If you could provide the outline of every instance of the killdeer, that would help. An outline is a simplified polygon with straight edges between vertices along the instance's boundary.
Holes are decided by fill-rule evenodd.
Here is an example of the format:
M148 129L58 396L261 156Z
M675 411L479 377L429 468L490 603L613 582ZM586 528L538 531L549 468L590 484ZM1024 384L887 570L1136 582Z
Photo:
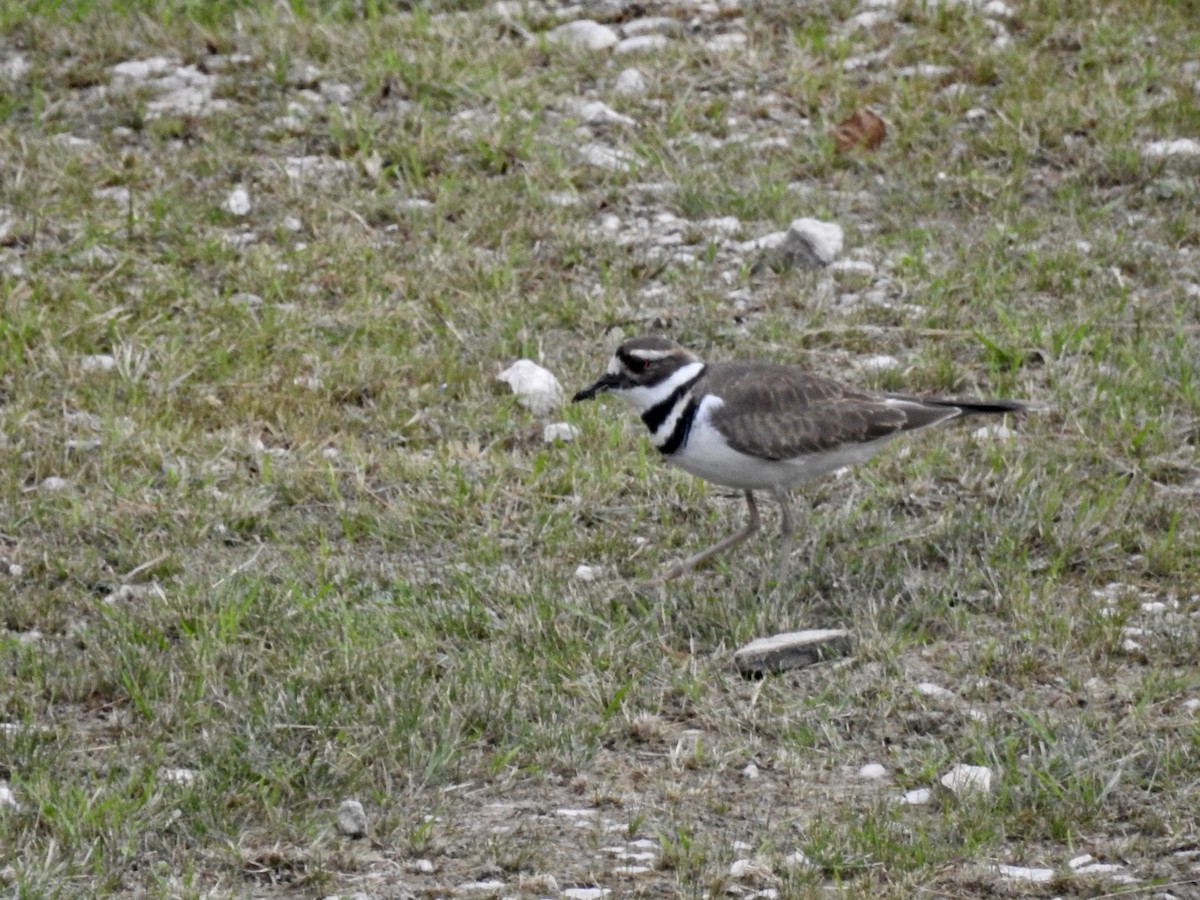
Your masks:
M743 490L749 510L748 525L738 532L673 565L660 579L669 581L753 536L761 526L754 491L769 490L780 504L782 540L779 583L786 577L794 529L787 493L790 488L831 471L867 460L900 432L919 430L963 415L1016 413L1027 409L1026 404L1010 400L970 401L926 398L860 390L792 366L752 361L706 362L677 343L656 335L629 339L618 348L603 375L573 396L575 403L608 391L628 401L640 414L658 450L670 462L712 483Z

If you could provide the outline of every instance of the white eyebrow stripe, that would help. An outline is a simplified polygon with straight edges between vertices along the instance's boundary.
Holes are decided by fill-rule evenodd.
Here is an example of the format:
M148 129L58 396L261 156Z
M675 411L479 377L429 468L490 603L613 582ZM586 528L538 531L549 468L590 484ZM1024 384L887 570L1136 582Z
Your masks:
M664 359L675 354L672 350L661 350L639 349L637 350L631 350L627 351L629 355L641 360L650 362Z

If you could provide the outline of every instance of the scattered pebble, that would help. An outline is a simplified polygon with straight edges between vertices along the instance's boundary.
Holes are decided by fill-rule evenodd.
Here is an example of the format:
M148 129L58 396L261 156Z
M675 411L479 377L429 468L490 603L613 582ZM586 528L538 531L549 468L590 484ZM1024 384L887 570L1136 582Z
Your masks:
M782 248L789 262L802 268L821 268L830 264L842 252L844 237L843 229L838 225L809 218L801 218L793 221L789 226Z
M743 47L749 42L746 34L739 32L730 32L716 35L706 41L704 46L711 53L723 53L733 51Z
M543 443L553 443L557 441L568 442L572 441L580 435L581 431L579 427L569 423L561 422L547 424L543 430Z
M1006 865L997 866L998 873L1007 878L1026 881L1032 883L1043 883L1053 880L1055 873L1053 869L1034 868Z
M760 778L760 772L756 764L752 763L748 763L741 771L742 776L748 780L754 780Z
M480 880L482 881L468 882L460 884L455 888L455 893L462 894L498 893L504 890L507 886L505 882L494 880Z
M915 690L920 694L924 696L943 701L952 702L956 702L958 698L953 692L933 683L927 682L923 682L916 685Z
M616 93L625 96L641 95L648 90L648 82L644 74L638 68L630 67L621 71L615 80L613 88Z
M613 47L613 55L625 55L635 53L644 53L663 49L671 44L671 39L664 35L658 34L648 34L627 38L621 41Z
M587 582L593 582L603 576L603 567L584 564L580 564L574 571L573 576L576 580Z
M185 787L190 785L196 781L200 773L194 769L186 768L165 768L159 770L159 775L163 782L178 786Z
M80 358L80 367L83 372L106 372L111 371L116 368L117 363L115 357L109 354L95 354L91 355L86 355Z
M1074 870L1091 863L1095 861L1095 857L1090 854L1085 854L1069 859L1067 864L1070 869Z
M780 672L813 665L827 659L848 654L852 648L852 637L849 631L841 629L816 629L780 634L755 640L737 650L734 655L734 661L740 673L745 677L760 677L768 673Z
M21 806L7 783L0 782L0 811L7 810L14 812L21 812Z
M1142 151L1143 156L1150 159L1161 159L1171 157L1182 157L1187 158L1200 156L1200 141L1188 138L1154 141L1144 145Z
M555 28L545 34L547 42L568 47L598 51L614 47L621 39L613 29L592 20L583 19L570 22Z
M70 487L71 482L67 479L56 476L47 476L39 485L40 489L47 492L57 492L62 491Z
M352 799L345 799L340 803L337 814L337 828L342 835L355 839L363 838L367 832L367 817L363 805L359 801Z
M796 851L783 858L782 863L783 867L791 871L813 869L817 868L816 864L801 851Z
M865 358L859 362L859 367L866 372L877 372L898 369L902 367L902 363L895 357L888 355L876 355Z
M497 376L499 380L509 384L520 403L530 410L535 416L546 416L562 404L564 394L562 386L550 371L528 359L521 359L511 365Z
M617 112L601 101L587 101L572 99L566 103L567 110L585 124L609 124L629 126L636 126L636 121L630 117Z
M233 215L241 217L248 215L251 210L251 202L249 193L244 187L236 187L228 196L224 204L224 208Z
M989 767L958 764L953 767L940 779L940 783L954 794L961 797L973 794L985 794L990 792L992 771Z
M868 780L876 780L884 778L887 774L887 770L882 764L874 763L869 763L861 767L858 772L858 777Z
M993 440L1003 442L1013 439L1014 432L1005 425L988 425L979 428L972 432L972 437L977 440Z
M910 791L904 794L900 800L901 803L907 805L924 805L929 803L932 798L932 791L928 788L918 788Z
M581 159L586 163L595 167L620 172L628 171L635 167L637 158L627 151L595 143L589 143L581 146L577 151Z
M612 892L609 889L596 887L577 887L565 889L561 895L568 900L601 900Z
M622 32L626 38L648 34L682 34L685 30L684 25L680 20L667 16L648 16L626 22L622 27Z

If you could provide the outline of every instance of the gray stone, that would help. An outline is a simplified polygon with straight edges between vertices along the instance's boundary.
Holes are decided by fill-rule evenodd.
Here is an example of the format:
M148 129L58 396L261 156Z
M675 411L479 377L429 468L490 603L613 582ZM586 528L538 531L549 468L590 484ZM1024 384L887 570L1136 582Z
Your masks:
M365 837L367 830L367 816L361 803L353 799L346 799L340 803L337 815L337 828L342 835L355 839Z
M759 677L772 672L780 672L813 665L827 659L849 654L852 648L852 637L849 631L841 629L819 629L785 633L755 640L735 652L734 661L740 673L745 677Z

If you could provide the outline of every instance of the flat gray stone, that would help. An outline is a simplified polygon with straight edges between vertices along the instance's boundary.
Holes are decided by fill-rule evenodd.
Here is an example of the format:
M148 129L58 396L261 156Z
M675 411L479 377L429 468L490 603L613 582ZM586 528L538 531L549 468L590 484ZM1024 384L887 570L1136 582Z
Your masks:
M768 673L780 672L809 666L828 659L849 654L852 649L852 637L849 631L841 629L814 629L780 634L755 640L736 651L733 659L743 677L761 677Z

